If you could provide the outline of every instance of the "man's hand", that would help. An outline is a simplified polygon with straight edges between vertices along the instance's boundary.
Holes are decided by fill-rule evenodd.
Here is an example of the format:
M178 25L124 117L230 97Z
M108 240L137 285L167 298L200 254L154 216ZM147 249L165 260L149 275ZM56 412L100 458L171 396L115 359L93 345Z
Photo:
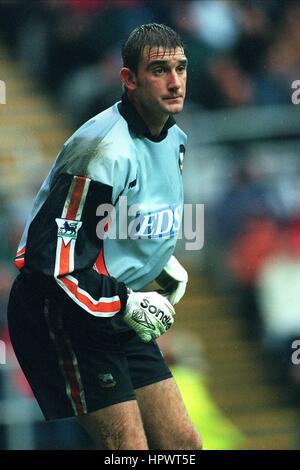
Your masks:
M167 298L172 305L176 305L180 301L183 296L185 292L188 280L188 276L187 272L174 256L172 256L168 262L161 273L156 280L159 285L163 288L162 295Z
M170 328L174 321L173 316L175 313L174 309L167 299L156 292L133 292L130 289L125 312L123 319L138 335L143 342L148 342L162 335Z

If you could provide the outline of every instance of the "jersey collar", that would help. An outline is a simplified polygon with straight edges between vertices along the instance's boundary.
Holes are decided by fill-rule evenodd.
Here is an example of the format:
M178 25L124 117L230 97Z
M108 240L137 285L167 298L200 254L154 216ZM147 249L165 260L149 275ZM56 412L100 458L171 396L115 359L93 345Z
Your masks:
M122 101L118 105L118 109L120 113L124 118L127 122L129 127L135 134L144 136L150 140L155 142L159 142L163 140L167 136L169 128L173 126L176 122L173 116L169 117L161 132L159 136L153 136L150 132L146 124L135 108L133 104L129 100L125 92L122 97Z

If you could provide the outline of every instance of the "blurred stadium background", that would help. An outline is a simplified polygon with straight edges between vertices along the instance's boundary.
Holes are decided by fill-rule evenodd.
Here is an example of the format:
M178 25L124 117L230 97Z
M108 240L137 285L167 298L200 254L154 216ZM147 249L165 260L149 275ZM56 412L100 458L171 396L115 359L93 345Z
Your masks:
M16 274L13 263L16 247L34 196L64 140L84 121L117 101L122 93L117 73L121 65L120 48L122 41L136 25L151 21L168 23L181 34L188 48L189 66L188 97L185 111L177 120L190 137L184 171L186 202L205 204L205 243L201 251L186 251L183 239L178 246L178 255L191 273L188 293L178 308L174 330L163 346L175 369L179 367L178 379L193 418L204 435L204 447L219 449L300 449L300 366L296 364L300 356L293 347L300 343L300 108L292 102L292 83L300 77L300 3L296 0L170 0L165 2L141 0L1 0L0 5L0 79L6 86L6 104L0 104L0 337L5 345L5 355L0 362L0 449L44 449L89 448L90 442L72 422L45 424L14 359L6 329L6 306L11 283Z

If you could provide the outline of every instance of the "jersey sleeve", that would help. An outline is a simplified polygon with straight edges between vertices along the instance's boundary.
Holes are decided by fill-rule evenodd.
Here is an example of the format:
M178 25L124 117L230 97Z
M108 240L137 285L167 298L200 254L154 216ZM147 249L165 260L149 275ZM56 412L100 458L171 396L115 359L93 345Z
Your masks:
M97 207L101 204L112 204L113 187L85 176L72 175L65 173L59 175L50 190L49 195L31 223L28 232L25 259L25 267L31 272L40 272L52 280L78 305L87 312L97 317L111 317L124 311L127 299L127 290L125 284L116 280L106 272L102 256L103 242L97 235L97 224L101 221L101 217L97 216Z

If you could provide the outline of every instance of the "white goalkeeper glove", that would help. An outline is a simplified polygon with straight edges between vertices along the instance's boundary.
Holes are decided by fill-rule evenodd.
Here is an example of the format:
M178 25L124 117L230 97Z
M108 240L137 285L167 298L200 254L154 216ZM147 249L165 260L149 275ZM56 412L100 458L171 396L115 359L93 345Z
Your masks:
M172 305L176 305L180 301L183 296L185 292L188 280L188 276L187 272L174 256L171 257L161 273L156 279L157 283L163 288L162 295L167 298Z
M167 299L156 292L134 292L130 289L128 289L128 296L127 303L123 319L137 334L143 342L148 342L159 337L167 331L172 325L174 321L173 316L175 313L174 309Z

